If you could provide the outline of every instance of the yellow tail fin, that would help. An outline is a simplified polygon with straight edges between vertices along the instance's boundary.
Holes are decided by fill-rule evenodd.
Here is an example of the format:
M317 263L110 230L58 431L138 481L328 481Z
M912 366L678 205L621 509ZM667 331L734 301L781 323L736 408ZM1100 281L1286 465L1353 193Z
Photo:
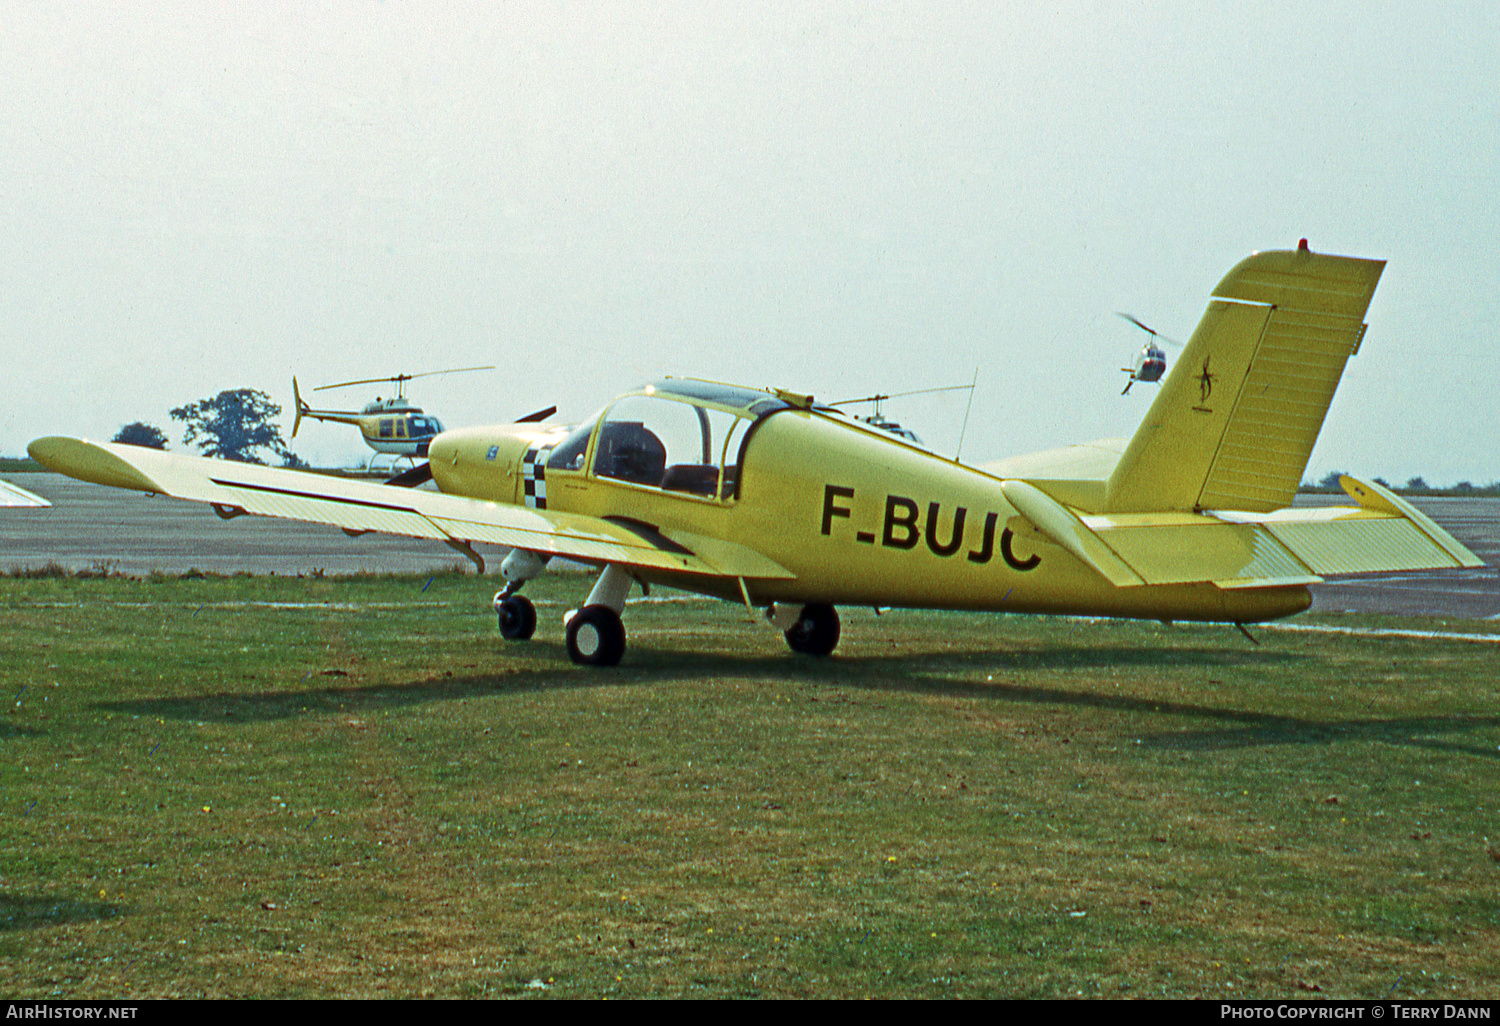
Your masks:
M1347 360L1357 350L1366 328L1362 322L1385 262L1313 253L1304 244L1296 251L1260 252L1238 263L1216 287L1208 308L1109 479L1102 512L1119 513L1176 510L1227 509L1267 512L1290 505Z

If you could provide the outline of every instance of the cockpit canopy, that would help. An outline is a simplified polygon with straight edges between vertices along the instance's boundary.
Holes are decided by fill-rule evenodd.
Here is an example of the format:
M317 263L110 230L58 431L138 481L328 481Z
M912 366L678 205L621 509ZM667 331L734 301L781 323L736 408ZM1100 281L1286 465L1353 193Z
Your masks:
M409 440L431 439L444 430L441 422L435 417L420 415L381 417L377 426L379 438Z
M595 477L726 501L736 496L744 441L756 420L790 404L767 393L729 385L686 379L664 379L622 396L577 429L555 447L547 463L549 469L582 471L588 468Z

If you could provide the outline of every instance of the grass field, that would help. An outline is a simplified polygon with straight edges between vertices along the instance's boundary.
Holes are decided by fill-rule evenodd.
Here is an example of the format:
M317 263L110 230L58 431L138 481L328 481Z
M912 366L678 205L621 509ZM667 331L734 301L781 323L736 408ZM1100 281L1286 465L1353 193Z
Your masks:
M1462 641L1260 632L1257 648L1232 629L1003 616L847 610L839 655L824 662L790 655L779 636L732 605L697 600L632 603L625 665L608 672L574 668L561 646L559 614L587 593L583 574L555 574L527 586L543 618L535 642L502 642L487 609L493 581L446 573L436 577L0 578L0 991L9 997L256 996L1493 997L1500 993L1500 646ZM1492 630L1493 624L1448 622L1445 631Z

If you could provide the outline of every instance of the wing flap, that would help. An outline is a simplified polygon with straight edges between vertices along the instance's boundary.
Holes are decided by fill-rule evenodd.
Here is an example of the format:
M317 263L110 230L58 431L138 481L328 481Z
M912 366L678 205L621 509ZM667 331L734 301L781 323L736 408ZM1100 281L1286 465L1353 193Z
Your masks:
M752 579L792 579L796 576L772 560L747 546L686 531L668 528L663 530L663 534L671 540L693 551L716 567L722 575Z

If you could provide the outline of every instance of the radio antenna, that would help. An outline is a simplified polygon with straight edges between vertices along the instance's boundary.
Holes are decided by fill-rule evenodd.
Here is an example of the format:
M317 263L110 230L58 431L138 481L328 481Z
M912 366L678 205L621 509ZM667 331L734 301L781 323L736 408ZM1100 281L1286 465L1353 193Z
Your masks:
M976 366L972 382L969 388L969 398L963 423L957 450L954 459L955 464L959 462L967 424L972 406L974 390L977 385L977 379L978 367Z

